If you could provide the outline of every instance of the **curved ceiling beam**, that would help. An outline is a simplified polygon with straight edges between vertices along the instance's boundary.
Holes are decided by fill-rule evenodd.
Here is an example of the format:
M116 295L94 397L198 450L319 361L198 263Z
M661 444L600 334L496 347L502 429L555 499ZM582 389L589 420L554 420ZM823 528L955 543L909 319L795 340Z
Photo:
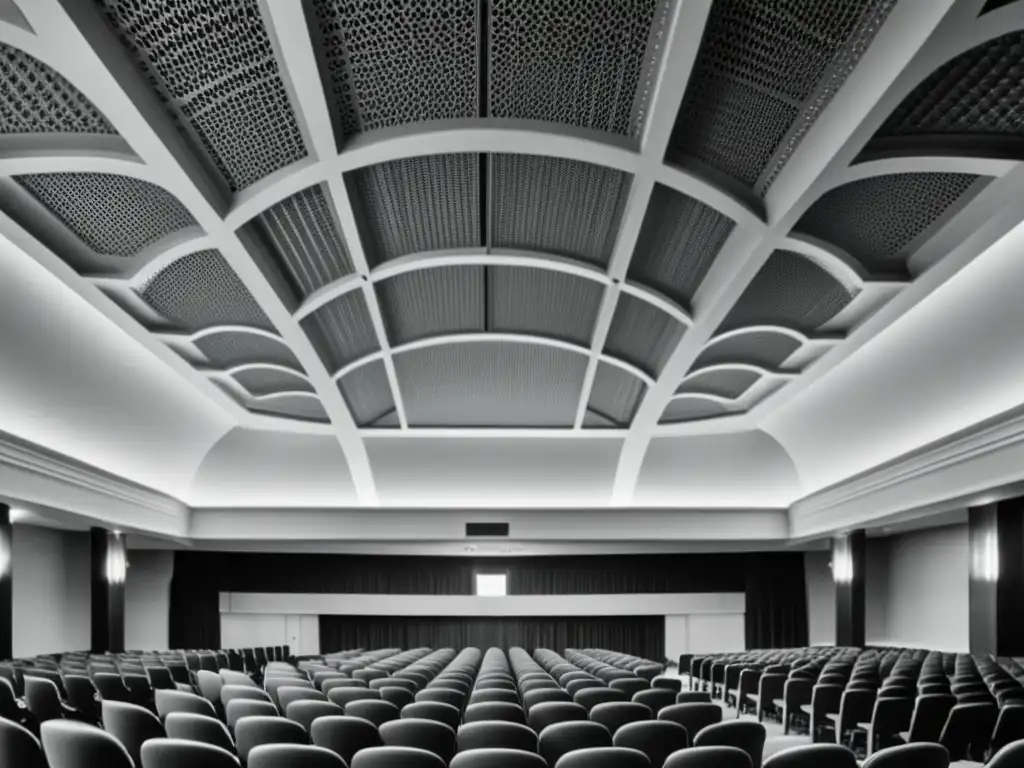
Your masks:
M61 172L84 172L105 173L132 176L161 186L159 181L153 180L151 172L121 136L104 134L54 133L50 134L9 134L0 136L0 176Z
M406 273L452 266L505 266L540 269L567 274L607 286L613 285L613 278L596 266L561 256L542 252L501 249L488 252L477 248L446 251L433 251L409 255L382 263L370 271L369 283L376 284ZM365 280L358 274L352 273L321 287L306 298L293 314L297 320L302 320L332 301L350 292L363 289ZM641 299L663 311L688 328L693 322L690 314L673 301L654 290L639 284L629 282L620 284L620 290Z
M219 372L232 376L249 371L258 370L264 370L273 371L289 375L300 380L309 382L309 378L304 373L276 363L252 362L254 363L245 363L236 365Z
M308 374L322 401L348 464L358 498L365 505L377 505L376 489L368 456L351 413L312 344L232 228L225 224L222 214L225 204L219 191L223 183L211 176L180 140L180 133L168 116L164 105L144 86L140 76L91 4L45 0L34 0L21 8L32 28L40 32L38 44L28 51L67 78L108 119L170 193L174 194L212 239L218 250L283 337ZM5 37L4 41L17 45L17 41Z
M116 276L88 274L82 276L95 284L108 285L112 283L125 283L134 288L140 287L178 259L197 252L216 248L214 242L199 226L173 233L151 245L136 255L124 261L129 262L126 271Z
M954 173L998 177L1003 176L1021 164L1020 160L996 157L974 156L947 154L927 154L920 136L911 136L899 141L906 144L905 150L888 156L866 159L848 167L836 181L836 187L864 179L893 174L910 173Z
M719 363L707 366L688 373L681 381L677 388L690 381L701 378L712 373L722 371L743 371L757 374L760 377L790 381L798 375L794 372L780 371L775 371L756 364L738 362L740 363ZM673 394L673 399L681 395L691 395L696 393L677 393Z
M579 344L552 337L526 333L494 332L471 332L465 333L441 334L427 337L392 347L391 351L394 356L421 349L452 344L487 343L496 343L531 344L559 349L586 356L590 355L590 349ZM600 360L616 367L634 376L648 386L654 386L653 378L631 363L611 355L601 354ZM337 381L357 369L382 358L382 352L378 350L346 365L333 374L332 378Z
M716 209L740 226L766 229L767 225L762 214L740 197L692 172L676 166L662 164L657 171L657 181L662 184Z
M779 248L799 253L814 262L848 288L860 288L870 279L870 275L861 262L848 252L832 244L818 238L798 232L792 232L781 240Z

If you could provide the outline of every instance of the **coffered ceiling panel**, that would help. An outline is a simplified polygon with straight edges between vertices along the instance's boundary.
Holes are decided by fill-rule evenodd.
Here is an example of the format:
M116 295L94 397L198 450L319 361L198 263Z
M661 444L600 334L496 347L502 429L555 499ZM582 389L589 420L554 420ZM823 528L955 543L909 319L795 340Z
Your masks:
M731 400L737 399L762 377L758 372L744 369L714 369L697 372L689 376L676 390L676 394L708 394Z
M401 353L395 357L395 365L410 426L543 427L567 427L573 424L586 366L586 357L567 350L534 344L484 341L441 345Z
M607 420L607 424L597 424L597 426L608 426L629 427L640 401L646 390L646 384L636 376L614 365L604 362L599 362L588 404L589 411L602 419ZM595 419L591 419L591 425L584 421L584 426L594 426Z
M801 346L801 342L791 335L771 330L760 330L711 341L700 354L693 366L694 370L713 365L725 363L746 363L760 366L772 370L780 368L786 359Z
M239 190L306 156L304 143L257 0L163 0L153 3L140 3L133 0L96 0L113 31L140 72L175 119L188 128L232 190Z
M487 269L488 281L488 331L528 333L589 345L603 292L602 286L595 281L551 270L513 267L494 266Z
M660 424L674 424L713 418L728 413L728 409L721 403L715 400L693 397L676 397L669 401L660 419Z
M362 291L354 291L345 294L325 305L302 321L302 325L327 368L332 373L368 354L377 351L380 347Z
M211 363L215 367L222 369L237 365L249 363L269 363L283 366L299 371L301 367L291 350L279 339L256 334L231 331L223 331L208 334L194 341L195 345Z
M382 312L391 343L396 346L423 338L444 334L485 331L485 279L483 266L449 266L414 271L401 274L380 283L377 288Z
M618 301L605 347L605 352L633 363L652 376L658 376L672 349L686 329L681 324L661 309L624 293Z
M374 361L355 369L341 378L338 383L339 388L356 421L357 425L381 427L388 426L398 426L397 417L393 425L379 423L382 418L393 412L395 407L384 365L381 361Z
M292 392L297 391L314 393L313 386L304 378L294 374L272 368L260 367L254 367L232 374L234 379L240 383L252 396L259 396L282 392Z
M247 405L250 410L292 419L320 422L328 422L328 416L321 403L315 396L305 396L285 394L268 396L252 401Z

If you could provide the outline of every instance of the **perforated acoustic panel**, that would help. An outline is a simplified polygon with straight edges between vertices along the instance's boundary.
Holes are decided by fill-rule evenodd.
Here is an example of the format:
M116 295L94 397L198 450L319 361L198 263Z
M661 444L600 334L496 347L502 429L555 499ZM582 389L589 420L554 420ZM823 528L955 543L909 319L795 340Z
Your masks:
M728 413L728 409L720 403L702 398L684 398L671 399L663 413L659 423L664 424L681 423L719 416Z
M714 0L692 76L673 131L667 158L677 163L691 156L752 188L762 196L805 133L849 75L893 6L895 0Z
M706 346L693 365L694 370L721 363L747 363L761 366L769 370L777 370L787 358L800 347L800 342L791 336L781 333L767 330L747 333L732 337Z
M604 362L600 362L596 371L588 405L589 410L607 419L615 426L629 427L646 389L646 384L635 376L620 368ZM584 427L588 426L585 418Z
M482 245L479 197L479 157L473 154L447 154L426 156L392 161L360 169L346 175L352 201L360 213L359 230L366 257L371 267L390 259L409 254Z
M258 222L284 267L298 289L298 294L304 298L318 289L354 271L350 257L331 210L327 192L318 185L297 193L274 205L258 217Z
M375 423L390 412L394 412L395 407L384 363L379 360L359 367L339 380L338 386L358 426L368 426ZM396 413L395 425L398 425Z
M272 340L260 335L235 332L220 332L206 335L194 343L214 367L224 369L240 364L261 362L282 365L298 371L302 370L298 361L290 349L281 341Z
M488 282L487 327L490 331L529 333L571 341L585 346L589 345L603 293L603 287L594 281L559 272L529 268L494 266L487 269Z
M156 3L133 0L96 0L107 20L138 67L173 114L187 122L233 191L241 189L277 170L306 156L303 140L289 101L270 39L262 20L257 0L160 0Z
M442 345L401 353L394 358L409 426L496 427L568 427L573 423L587 362L585 356L561 349L531 344L517 344L497 342L480 342Z
M485 268L481 266L446 266L401 274L376 284L378 297L390 341L395 346L418 339L443 334L469 332L481 332L485 330Z
M153 276L139 291L141 298L162 316L182 330L193 332L217 325L242 325L273 331L273 326L259 305L218 251L204 250L181 257Z
M279 392L298 391L313 393L314 389L307 380L278 370L263 368L252 368L232 374L234 378L252 395L257 396Z
M661 310L642 300L623 293L618 301L604 349L607 353L633 363L650 375L656 377L660 372L677 341L686 329L679 322Z
M712 394L728 399L736 399L749 389L760 377L758 373L746 370L726 369L699 373L695 376L683 382L676 390L676 394Z
M981 148L999 136L1024 137L1024 80L1021 70L1024 59L1024 31L1015 31L982 44L952 59L929 76L908 95L877 132L878 137L942 134L976 137Z
M302 320L301 324L321 358L332 373L352 362L380 348L362 291L354 291L345 294L330 302Z
M262 400L255 400L248 404L248 408L253 411L303 420L322 422L328 422L328 417L320 401L314 397L293 395L281 395L283 396Z
M733 221L712 208L672 189L655 184L630 265L629 277L637 282L644 283L660 291L683 305L688 306L710 266L734 227Z
M176 198L165 190L153 184L128 177L109 174L87 173L54 173L18 176L16 180L87 246L99 255L126 257L134 256L146 247L171 234L197 225L194 219Z
M603 265L609 262L631 183L630 175L620 171L579 161L528 155L494 154L492 158L493 187L492 221L492 246L542 251Z
M343 0L313 0L309 22L311 37L315 41L326 94L331 105L339 145L346 138L359 133L419 121L476 117L479 109L478 80L478 0L370 0L354 3Z
M853 182L834 189L822 196L801 218L794 229L838 246L861 262L870 271L904 271L908 248L949 210L980 177L972 174L944 173L906 173L880 176Z
M840 312L852 299L857 290L845 285L836 277L821 266L803 255L790 251L778 250L773 252L743 293L718 330L722 332L753 325L776 325L810 333Z
M625 135L638 136L648 93L643 89L646 68L654 68L657 49L648 62L645 55L654 24L660 33L667 11L659 0L614 1L592 0L492 0L490 4L490 81L489 94L490 116L544 120Z
M23 51L0 43L0 134L60 133L115 134L115 130L95 106L59 73Z

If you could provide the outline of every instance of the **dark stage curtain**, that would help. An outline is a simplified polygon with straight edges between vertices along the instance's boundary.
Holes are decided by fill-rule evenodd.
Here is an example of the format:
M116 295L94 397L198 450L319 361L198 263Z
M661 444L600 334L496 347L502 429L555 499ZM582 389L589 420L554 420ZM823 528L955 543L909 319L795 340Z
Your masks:
M748 556L745 569L746 581L745 597L746 601L745 632L746 647L750 649L800 647L808 644L808 622L805 583L804 556L802 552L760 553Z
M401 617L320 615L320 647L324 652L354 648L402 647L461 648L471 646L483 649L490 647L510 648L517 645L532 652L536 648L548 648L562 653L566 647L580 648L593 647L613 649L647 658L661 660L664 656L664 616L570 617Z

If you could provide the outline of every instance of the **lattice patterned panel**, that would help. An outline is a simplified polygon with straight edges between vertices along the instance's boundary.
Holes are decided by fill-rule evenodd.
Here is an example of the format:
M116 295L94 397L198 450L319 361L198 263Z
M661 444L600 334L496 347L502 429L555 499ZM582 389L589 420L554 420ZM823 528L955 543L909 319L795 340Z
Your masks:
M741 334L706 346L693 365L694 370L721 363L747 363L761 366L769 370L777 370L787 358L801 346L800 341L789 335L769 330Z
M250 410L263 413L308 421L325 422L329 420L327 414L320 401L314 397L295 395L282 395L282 396L252 401L246 405Z
M631 183L630 175L620 171L579 161L528 155L495 154L492 158L493 181L492 246L542 251L604 265L609 262Z
M740 369L720 369L697 374L683 382L676 390L676 394L708 394L715 395L728 399L735 399L739 397L758 381L762 376L756 372Z
M359 427L374 425L390 412L394 412L395 406L384 363L379 360L359 367L339 380L338 386L356 422ZM396 413L395 425L398 425Z
M659 423L664 424L682 423L716 417L728 413L728 409L720 403L701 398L688 398L684 397L671 400L663 413Z
M87 246L101 256L132 257L148 246L173 233L196 226L195 220L175 197L162 188L147 182L119 175L91 173L55 173L18 176L16 180Z
M623 294L618 301L604 349L606 353L630 362L654 377L658 375L685 329L679 322L661 310L646 302L631 295Z
M690 197L656 183L654 188L632 259L629 274L631 279L651 286L685 306L689 305L707 271L734 227L734 222L714 209Z
M482 245L479 196L479 157L473 153L426 156L392 161L356 170L346 176L353 202L361 214L359 224L362 242L370 267L403 255L436 250L478 246Z
M801 218L794 229L838 246L861 262L868 270L904 272L907 249L948 211L980 177L972 174L942 173L905 173L873 177L845 184L823 195Z
M192 332L218 325L241 325L273 331L273 326L258 304L220 253L214 250L204 250L181 257L153 276L139 292L142 299L166 319L185 331Z
M23 51L0 43L0 134L80 133L85 134L116 134L115 130L95 106L59 73Z
M848 77L889 13L896 0L715 0L690 82L673 131L668 158L676 163L691 156L763 194L811 125Z
M586 357L569 351L540 345L482 342L443 345L401 353L394 358L409 426L488 427L570 427L573 423L587 363Z
M274 205L258 217L257 221L303 299L319 288L355 271L342 236L336 225L328 194L318 185L299 192Z
M248 363L275 363L301 372L301 366L291 350L283 341L273 340L260 335L227 331L208 334L195 341L195 345L215 368L225 369L237 365Z
M354 3L343 0L313 0L309 31L317 46L318 59L339 142L358 133L422 121L478 117L479 106L478 79L478 0L376 0Z
M265 368L252 368L233 374L233 378L239 382L251 395L256 396L288 391L314 392L314 388L306 379L273 369Z
M292 111L269 36L263 24L257 0L159 0L151 3L134 0L96 0L114 31L160 97L189 123L202 145L233 191L241 189L285 166L307 156L298 123Z
M637 137L641 127L648 94L644 87L647 70L656 68L656 56L645 57L653 25L660 34L668 12L667 3L651 0L628 2L600 0L492 0L490 18L490 61L489 114L494 117L543 120Z
M601 361L596 370L587 410L609 419L613 426L630 426L646 389L646 384L637 377L622 369ZM583 425L587 427L586 417Z
M381 309L392 345L399 345L422 338L444 334L485 331L485 283L483 266L446 266L401 274L377 284L377 290Z
M603 294L603 286L593 281L564 273L540 269L498 266L488 267L488 317L487 328L492 331L528 333L568 340L584 345L589 345Z
M753 325L776 325L810 333L836 315L848 305L857 292L856 288L845 285L835 276L807 257L791 251L776 250L769 258L748 286L719 328L720 332Z
M1024 31L1015 31L982 44L954 58L935 71L912 91L879 129L876 137L938 135L971 136L977 140L980 150L997 137L1024 138Z
M357 290L343 295L327 304L302 320L301 324L321 358L332 373L350 363L379 349L377 338L362 291Z

